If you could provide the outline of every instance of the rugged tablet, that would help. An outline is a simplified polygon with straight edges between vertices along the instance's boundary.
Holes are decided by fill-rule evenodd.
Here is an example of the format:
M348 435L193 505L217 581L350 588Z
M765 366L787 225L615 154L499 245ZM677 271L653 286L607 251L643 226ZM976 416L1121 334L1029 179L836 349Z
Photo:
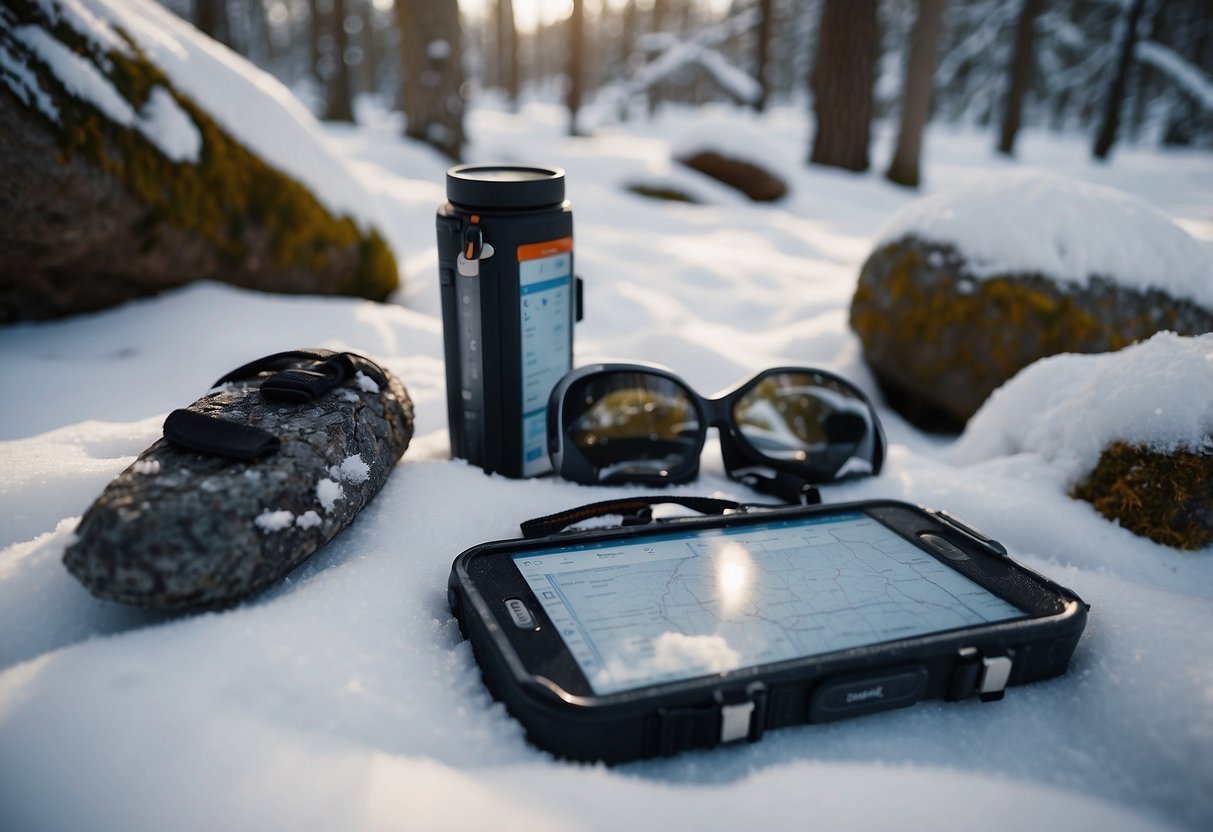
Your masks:
M1075 594L1011 560L999 544L949 515L890 500L781 510L485 544L464 551L453 564L448 598L492 691L524 725L533 743L567 758L617 762L741 740L757 741L769 729L809 722L822 722L910 705L924 698L1001 698L1006 687L1064 674L1085 623L1086 607Z

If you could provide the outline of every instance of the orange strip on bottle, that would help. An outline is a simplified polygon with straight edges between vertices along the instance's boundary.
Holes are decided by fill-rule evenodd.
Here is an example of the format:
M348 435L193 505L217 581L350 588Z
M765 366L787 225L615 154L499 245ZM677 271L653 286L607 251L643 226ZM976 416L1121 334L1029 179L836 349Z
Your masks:
M532 260L572 251L573 247L573 237L569 236L554 240L522 245L518 247L517 259L521 261Z

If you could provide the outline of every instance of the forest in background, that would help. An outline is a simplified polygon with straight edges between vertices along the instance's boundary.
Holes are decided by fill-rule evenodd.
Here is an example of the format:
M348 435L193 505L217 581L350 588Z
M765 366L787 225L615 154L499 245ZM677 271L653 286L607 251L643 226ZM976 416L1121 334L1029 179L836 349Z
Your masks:
M459 160L464 144L463 116L467 101L491 91L513 105L531 96L566 103L570 133L585 133L604 121L642 118L668 103L730 102L760 111L774 103L802 102L816 116L806 160L860 171L879 165L893 181L916 186L923 126L933 120L988 129L998 151L1013 156L1018 130L1028 127L1088 135L1094 156L1106 159L1117 142L1213 148L1213 4L1208 0L668 0L569 0L552 15L520 28L510 0L260 0L162 0L168 7L287 83L324 119L353 121L355 97L366 94L406 115L406 133ZM898 124L898 142L891 161L869 159L868 144L874 120Z

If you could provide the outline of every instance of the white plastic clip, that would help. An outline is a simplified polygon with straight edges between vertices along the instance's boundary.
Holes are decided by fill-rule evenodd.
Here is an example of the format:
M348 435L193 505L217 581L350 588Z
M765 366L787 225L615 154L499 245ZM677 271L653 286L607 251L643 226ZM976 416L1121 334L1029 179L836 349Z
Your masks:
M721 706L721 722L720 743L726 743L749 738L752 716L756 706L752 700L736 704L725 705Z

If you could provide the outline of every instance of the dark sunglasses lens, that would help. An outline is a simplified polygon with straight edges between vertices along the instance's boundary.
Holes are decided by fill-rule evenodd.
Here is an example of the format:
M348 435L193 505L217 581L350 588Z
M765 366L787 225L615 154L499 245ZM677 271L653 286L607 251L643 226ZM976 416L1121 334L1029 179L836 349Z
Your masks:
M701 430L696 408L689 391L672 380L659 376L633 372L618 372L589 377L571 387L565 397L563 427L567 441L577 448L593 468L597 482L621 482L636 477L650 479L669 477L690 460L698 460Z
M740 433L754 449L774 461L804 465L818 483L838 477L874 473L875 443L874 417L868 404L847 386L829 378L808 372L789 372L767 376L736 402L733 415Z

